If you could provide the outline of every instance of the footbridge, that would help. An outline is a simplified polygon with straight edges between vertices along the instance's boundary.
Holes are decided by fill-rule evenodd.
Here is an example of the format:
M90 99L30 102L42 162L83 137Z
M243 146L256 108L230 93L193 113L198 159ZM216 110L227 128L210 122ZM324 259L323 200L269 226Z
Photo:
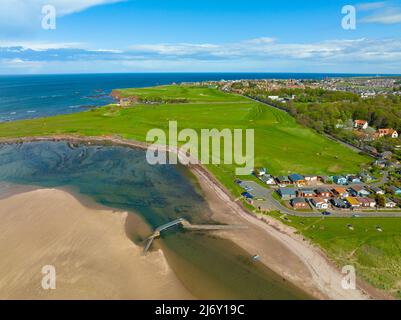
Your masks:
M192 231L207 231L228 230L245 229L248 227L241 225L195 225L182 218L180 218L165 224L155 229L152 235L146 240L146 244L144 250L145 255L149 250L154 240L155 239L161 236L161 232L166 231L166 230L178 225L181 225L184 229Z

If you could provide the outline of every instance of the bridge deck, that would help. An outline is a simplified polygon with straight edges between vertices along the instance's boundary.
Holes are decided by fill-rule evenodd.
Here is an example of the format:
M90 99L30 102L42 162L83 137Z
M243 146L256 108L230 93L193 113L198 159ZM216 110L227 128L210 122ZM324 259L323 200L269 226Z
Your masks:
M202 230L207 230L211 231L216 230L227 230L244 229L248 228L246 226L236 225L193 225L183 218L180 218L175 220L161 226L155 229L154 233L148 238L144 250L145 255L150 248L155 238L159 237L162 231L164 231L174 226L178 225L182 225L184 229L195 231L197 230L201 231Z

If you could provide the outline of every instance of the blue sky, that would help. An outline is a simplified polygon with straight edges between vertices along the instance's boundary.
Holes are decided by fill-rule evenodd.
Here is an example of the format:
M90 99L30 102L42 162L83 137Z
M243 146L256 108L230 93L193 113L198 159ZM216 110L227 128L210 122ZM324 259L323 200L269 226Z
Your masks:
M348 1L298 0L287 1L257 0L125 0L1 0L0 5L0 74L39 73L135 72L211 72L337 72L360 73L401 73L401 0L352 2ZM50 4L57 8L56 30L45 30L41 29L42 6ZM356 7L357 19L356 30L344 30L341 26L343 15L340 11L344 5L352 5Z

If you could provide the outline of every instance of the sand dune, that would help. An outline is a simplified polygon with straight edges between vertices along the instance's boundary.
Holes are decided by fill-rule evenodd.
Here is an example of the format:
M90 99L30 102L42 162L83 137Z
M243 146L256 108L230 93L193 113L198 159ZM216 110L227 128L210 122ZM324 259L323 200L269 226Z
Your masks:
M27 192L9 197L0 201L0 299L188 299L192 298L189 292L183 287L169 267L161 251L142 256L142 248L135 245L127 237L124 229L127 213L87 208L69 193L59 190L45 189ZM43 276L41 272L44 265L53 265L56 269L56 290L44 290L41 285ZM144 224L138 217L131 215L130 223Z

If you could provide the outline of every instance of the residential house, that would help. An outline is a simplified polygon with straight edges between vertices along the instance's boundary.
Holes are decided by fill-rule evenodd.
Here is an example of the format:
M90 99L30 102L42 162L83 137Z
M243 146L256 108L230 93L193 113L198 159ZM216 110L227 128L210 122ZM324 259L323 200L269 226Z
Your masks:
M350 195L352 195L354 197L366 197L370 195L370 192L365 189L364 187L360 186L354 186L349 189Z
M355 175L349 175L347 178L349 183L354 184L358 184L362 183L361 178Z
M388 198L386 198L385 207L388 208L395 208L397 206L396 202L395 202Z
M352 197L348 197L344 200L346 200L351 208L357 208L361 207L361 204L360 203L356 198Z
M276 183L276 182L273 176L268 174L266 175L262 175L259 179L263 182L268 185L275 185Z
M291 174L290 176L289 174L289 179L290 179L292 183L299 185L304 185L306 184L305 177L299 174Z
M329 208L329 204L324 199L320 198L314 198L310 200L313 206L317 208L318 209L327 209Z
M314 190L312 189L299 189L297 193L298 197L302 197L307 198L316 197L316 194Z
M330 201L332 204L332 205L340 209L344 209L348 208L348 207L347 203L343 200L341 199L335 198L330 200Z
M385 137L398 138L399 135L397 131L391 128L392 129L385 128L387 129L378 129L376 136L380 138Z
M347 188L337 187L332 190L334 195L341 198L345 198L349 196L349 194L347 190L345 189Z
M372 199L364 197L357 197L356 200L360 203L362 207L368 207L372 208L376 207L376 201Z
M291 205L296 209L303 209L308 208L309 205L308 204L305 198L295 198L291 200Z
M332 194L329 189L325 188L318 188L317 190L316 188L316 193L318 197L325 198L329 198L333 195Z
M347 179L343 176L335 176L333 177L333 181L335 184L342 185L346 185L347 183Z
M368 121L364 120L354 120L354 128L357 129L365 130L367 129L369 124L368 125Z
M290 200L296 198L296 190L293 188L281 188L277 191L280 196L282 200Z
M268 170L265 168L259 168L261 169L257 169L254 171L255 175L257 175L259 177L263 176L268 174Z
M401 189L395 186L392 186L388 187L389 190L392 194L397 195L401 195Z
M377 195L384 195L385 193L385 191L378 187L371 187L370 189L372 192L373 193Z
M318 176L314 175L306 175L305 178L306 183L310 185L314 185L317 184L318 180Z
M289 185L291 184L291 180L286 176L278 176L276 180L279 185Z

